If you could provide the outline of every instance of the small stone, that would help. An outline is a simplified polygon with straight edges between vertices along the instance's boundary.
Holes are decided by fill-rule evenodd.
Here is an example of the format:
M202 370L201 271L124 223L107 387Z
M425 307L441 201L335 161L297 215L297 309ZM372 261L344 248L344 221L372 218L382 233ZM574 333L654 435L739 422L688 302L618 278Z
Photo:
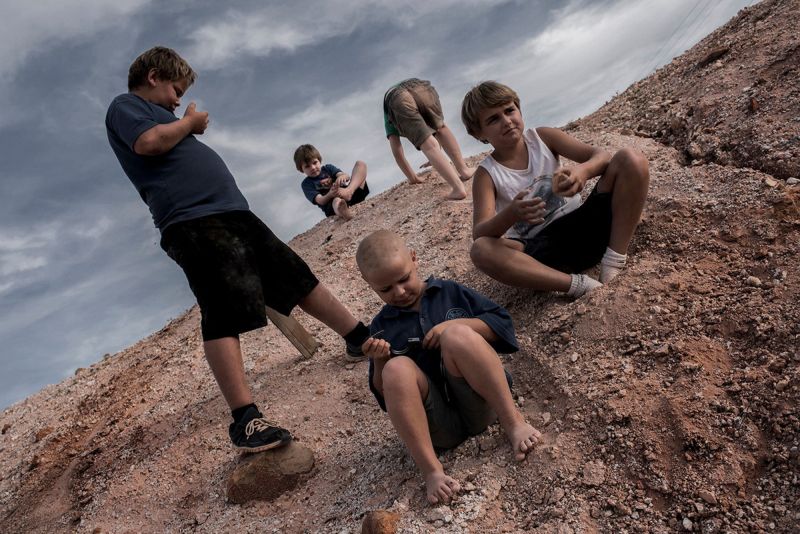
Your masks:
M775 383L775 389L777 392L781 392L785 390L788 386L790 382L788 378Z
M604 482L605 476L605 465L599 460L586 463L583 469L583 475L584 483L588 486L599 486Z
M795 185L800 184L800 179L793 177L791 177L786 180L787 185Z
M548 412L544 412L540 415L541 417L543 426L547 426L550 422L552 418L551 414Z
M369 511L365 516L362 525L362 534L395 534L397 531L397 524L400 518L399 514L384 510Z
M5 435L11 427L12 426L8 423L7 423L3 425L1 433L3 435Z
M688 518L684 518L682 522L682 525L685 530L690 531L692 530L693 526L693 525L692 521Z
M579 355L577 352L573 352L570 357L570 361L573 363L577 362L578 358L579 360Z
M775 188L778 184L777 180L774 179L770 177L766 177L764 180L765 185L766 185L771 188Z
M753 276L748 276L746 280L747 285L753 287L760 287L762 284L761 280L757 277Z

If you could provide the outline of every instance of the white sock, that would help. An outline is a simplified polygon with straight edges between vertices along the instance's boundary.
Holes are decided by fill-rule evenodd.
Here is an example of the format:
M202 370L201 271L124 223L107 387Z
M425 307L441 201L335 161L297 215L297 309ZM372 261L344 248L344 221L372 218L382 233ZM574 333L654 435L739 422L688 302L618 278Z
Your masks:
M609 282L619 274L626 265L627 255L619 254L607 246L604 256L601 260L600 281L604 284Z
M569 290L567 291L567 295L577 299L586 293L602 285L603 284L585 274L571 274L571 281Z

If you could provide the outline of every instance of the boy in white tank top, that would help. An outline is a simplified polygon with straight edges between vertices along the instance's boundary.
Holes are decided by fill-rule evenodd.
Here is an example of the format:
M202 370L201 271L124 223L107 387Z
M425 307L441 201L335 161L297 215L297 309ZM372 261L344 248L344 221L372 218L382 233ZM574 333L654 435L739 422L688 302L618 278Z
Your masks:
M562 291L576 298L614 278L625 266L628 246L640 219L649 184L648 162L639 151L626 148L612 155L601 149L588 145L557 129L542 127L525 131L518 96L510 87L489 80L467 92L462 105L462 119L469 134L494 148L477 169L473 186L473 243L471 257L476 267L498 281L509 285L547 291ZM588 180L598 176L599 180L585 202L581 203L580 193ZM601 262L600 281L579 273ZM560 155L579 164L569 167L559 166Z

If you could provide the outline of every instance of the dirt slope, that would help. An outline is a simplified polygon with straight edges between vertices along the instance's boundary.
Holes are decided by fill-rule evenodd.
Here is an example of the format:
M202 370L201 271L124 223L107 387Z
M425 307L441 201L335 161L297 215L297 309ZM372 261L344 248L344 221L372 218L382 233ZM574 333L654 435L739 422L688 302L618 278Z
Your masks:
M652 132L660 119L682 109L684 99L654 113L649 107L680 84L710 99L726 85L720 81L751 68L749 59L732 59L756 46L777 57L796 55L796 2L767 2L751 8L651 78L637 84L589 118L570 126L575 136L610 149L634 145L651 161L652 185L645 218L635 238L628 271L611 284L578 301L503 287L473 270L469 258L471 203L439 201L446 188L435 174L420 186L399 185L356 208L357 219L344 224L325 220L290 243L357 316L368 320L381 305L356 273L353 257L359 238L377 227L394 228L418 251L422 273L455 279L475 288L507 307L514 318L522 351L504 360L515 377L517 399L527 417L545 433L544 443L524 464L516 464L496 427L443 456L446 469L465 484L467 490L452 507L429 508L423 501L422 479L366 387L366 363L343 365L337 337L299 312L296 317L325 344L313 359L305 362L273 326L243 336L246 364L258 401L317 455L315 472L301 487L271 503L226 504L225 481L239 458L228 448L226 428L228 413L203 359L197 309L191 310L150 337L5 410L0 418L0 532L358 532L364 512L384 507L399 512L401 532L695 532L795 531L800 519L798 480L800 325L800 188L786 182L772 150L751 161L737 151L749 134L738 129L749 123L759 139L798 138L799 122L785 119L785 109L799 109L795 86L777 78L758 87L764 105L755 112L731 104L722 123L693 122L687 132L706 128L729 149L730 158L686 157L687 145L679 133L656 140L626 133ZM716 75L689 68L721 43L730 43L729 59L707 65ZM772 29L768 48L760 41L759 26ZM701 116L710 117L733 99L722 99Z

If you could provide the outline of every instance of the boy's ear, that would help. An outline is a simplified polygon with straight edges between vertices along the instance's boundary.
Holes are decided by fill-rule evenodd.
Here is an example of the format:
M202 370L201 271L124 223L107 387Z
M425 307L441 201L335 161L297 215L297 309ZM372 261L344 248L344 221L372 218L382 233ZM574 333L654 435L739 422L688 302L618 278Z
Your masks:
M155 87L157 84L158 79L159 81L158 73L157 69L153 68L152 68L148 71L147 78L147 82L150 87Z

